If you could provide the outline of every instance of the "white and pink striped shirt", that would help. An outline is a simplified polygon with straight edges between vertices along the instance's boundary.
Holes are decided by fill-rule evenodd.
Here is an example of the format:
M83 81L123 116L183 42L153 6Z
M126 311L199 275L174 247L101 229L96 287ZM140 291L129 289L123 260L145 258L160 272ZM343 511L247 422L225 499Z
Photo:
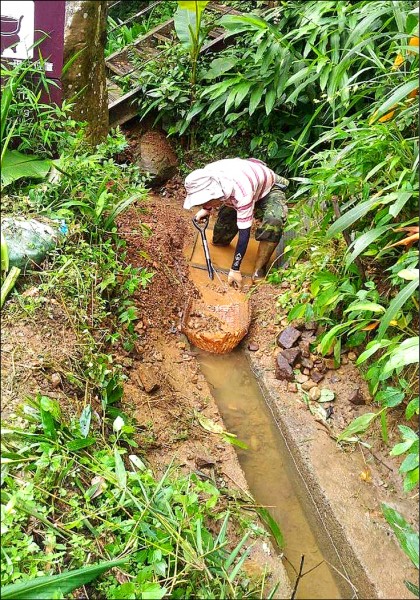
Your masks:
M228 179L233 185L231 196L224 198L224 202L227 206L231 206L237 210L237 223L238 229L246 229L252 226L253 216L255 203L265 197L271 190L275 182L276 176L274 172L266 166L263 162L253 158L249 159L234 158L232 159L223 159L212 163L203 169L219 174L222 177Z

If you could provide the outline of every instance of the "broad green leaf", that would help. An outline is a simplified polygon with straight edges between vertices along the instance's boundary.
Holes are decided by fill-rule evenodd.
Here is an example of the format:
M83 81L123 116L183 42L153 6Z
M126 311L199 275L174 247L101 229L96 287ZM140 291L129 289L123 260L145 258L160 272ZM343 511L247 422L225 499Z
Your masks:
M87 438L83 438L72 440L66 443L66 447L71 451L77 451L84 448L91 446L96 443L96 439L91 437L85 437Z
M402 307L408 300L412 296L419 285L419 280L417 279L412 281L398 293L398 294L391 302L388 308L383 316L378 330L377 337L378 341L382 338L390 323L395 317L399 311Z
M246 96L247 96L252 85L252 82L248 81L245 81L240 83L240 84L236 86L236 91L235 104L234 102L235 108L238 108Z
M1 170L1 178L3 186L5 187L18 180L23 178L32 179L32 178L39 179L45 178L51 167L51 161L46 159L39 159L37 156L24 154L15 150L6 150L3 158Z
M357 418L349 424L347 428L338 436L337 440L338 442L347 440L347 439L359 434L364 433L368 428L371 423L380 413L365 413Z
M364 362L374 354L380 349L389 346L392 342L389 340L382 340L380 341L374 341L369 343L366 350L357 358L356 364L358 365Z
M7 245L6 241L4 237L3 232L1 232L1 273L3 274L8 272L9 268L9 257Z
M209 69L203 76L204 79L214 79L218 77L233 68L238 62L238 58L231 56L233 57L218 58L212 61Z
M265 96L265 105L266 115L270 114L274 106L276 99L276 92L273 88L269 89Z
M79 419L79 427L82 437L86 438L89 432L91 420L91 406L90 404L86 406L85 406L83 410Z
M395 445L390 452L390 456L398 456L405 453L406 452L412 447L415 442L413 440L409 440L409 441L402 442Z
M264 86L260 84L258 86L254 88L252 92L250 97L249 108L249 114L252 115L255 111L260 102L262 96L264 92Z
M324 389L321 389L321 395L318 401L322 403L326 402L330 402L334 400L335 398L335 393L331 390L326 388L322 388Z
M57 575L49 575L27 580L22 583L16 583L2 587L1 594L3 600L41 600L54 597L58 594L68 594L74 590L90 582L111 568L120 566L126 563L127 559L108 561L85 567L71 571L65 571Z
M193 0L189 1L178 1L178 7L174 15L174 25L176 33L181 44L187 49L191 51L198 48L200 43L201 23L201 15L203 11L208 3L208 1Z
M415 414L419 414L419 397L417 396L417 397L412 399L408 404L406 408L405 415L406 419L408 420L412 418Z
M122 489L126 489L127 477L125 466L117 447L115 447L114 450L115 467L115 471L118 483Z
M343 331L348 328L348 323L343 323L345 324L340 324L336 325L322 337L320 344L321 353L324 354L328 352L336 336L339 332Z
M410 269L404 269L398 272L398 276L406 280L411 281L418 280L419 278L419 269L412 268Z
M368 311L378 313L385 313L385 308L377 303L369 302L358 302L350 305L343 313L358 311Z
M402 473L405 473L419 467L419 457L418 453L410 453L404 460L400 467L399 471Z
M381 506L385 518L393 530L403 550L417 568L419 568L419 536L406 521L403 516L390 506L384 503Z
M381 378L385 378L396 369L415 363L419 362L419 336L406 339L396 348L392 351L388 360L384 365Z
M390 408L397 406L401 404L405 397L405 393L398 389L388 386L386 389L381 391L375 396L375 400L383 406Z

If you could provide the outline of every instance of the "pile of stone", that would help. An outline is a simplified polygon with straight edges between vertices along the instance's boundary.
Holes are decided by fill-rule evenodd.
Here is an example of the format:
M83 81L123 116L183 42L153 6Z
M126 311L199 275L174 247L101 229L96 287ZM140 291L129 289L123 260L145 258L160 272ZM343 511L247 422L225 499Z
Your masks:
M291 326L286 327L277 337L276 341L278 348L276 354L275 375L277 379L287 381L289 391L298 392L298 383L302 390L307 392L310 400L317 401L321 395L321 391L318 385L325 377L326 372L338 368L333 358L317 356L310 351L311 344L315 343L317 337L316 333L318 326L314 321L297 327ZM365 398L358 387L349 399L352 404L365 404ZM356 354L348 353L348 357L342 356L343 364L357 358Z

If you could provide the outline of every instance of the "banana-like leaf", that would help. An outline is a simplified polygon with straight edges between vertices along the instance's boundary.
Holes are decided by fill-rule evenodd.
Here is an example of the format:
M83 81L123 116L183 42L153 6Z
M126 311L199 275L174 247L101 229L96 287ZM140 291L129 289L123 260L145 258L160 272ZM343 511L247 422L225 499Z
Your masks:
M3 600L38 600L56 597L57 594L67 594L95 579L103 573L111 568L119 566L127 562L127 558L121 560L107 561L94 565L71 571L66 571L58 575L44 576L27 580L21 583L16 583L2 587L1 594Z
M199 44L200 34L201 15L209 1L197 0L191 1L178 1L178 7L174 15L174 24L176 33L180 42L186 49L191 50L194 46Z
M3 158L1 172L1 178L3 186L6 186L22 178L33 178L42 179L47 175L51 167L51 160L45 159L40 159L34 155L29 155L21 153L15 150L6 150Z

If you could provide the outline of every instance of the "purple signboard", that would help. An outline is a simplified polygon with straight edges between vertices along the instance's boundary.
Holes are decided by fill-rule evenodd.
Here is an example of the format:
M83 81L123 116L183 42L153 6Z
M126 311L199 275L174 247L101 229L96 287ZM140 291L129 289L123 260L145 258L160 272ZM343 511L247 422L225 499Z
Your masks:
M52 100L61 104L60 81L63 64L65 11L65 1L33 0L2 0L1 5L1 57L10 63L15 64L28 58L35 62L42 58L46 74L51 79L55 80L60 88L51 87Z

